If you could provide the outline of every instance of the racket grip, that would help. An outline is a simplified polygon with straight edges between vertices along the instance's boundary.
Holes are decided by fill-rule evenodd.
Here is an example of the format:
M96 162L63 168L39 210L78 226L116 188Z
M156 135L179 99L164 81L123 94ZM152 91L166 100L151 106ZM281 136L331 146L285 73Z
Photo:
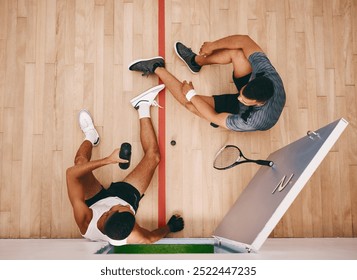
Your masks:
M268 166L272 167L274 164L274 162L273 161L261 160L256 160L256 163L260 165Z
M119 167L122 169L126 169L129 168L130 164L131 154L131 144L126 142L122 143L119 154L119 158L124 159L129 161L126 163L119 163Z

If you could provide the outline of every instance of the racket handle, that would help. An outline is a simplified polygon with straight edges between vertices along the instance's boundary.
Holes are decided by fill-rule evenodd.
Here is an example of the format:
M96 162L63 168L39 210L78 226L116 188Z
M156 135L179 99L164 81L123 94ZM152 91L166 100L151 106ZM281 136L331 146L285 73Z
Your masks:
M119 158L124 159L129 161L126 163L119 163L119 167L122 169L126 169L129 168L130 164L131 154L131 144L126 142L122 143L119 154Z
M260 165L268 166L272 167L274 164L274 162L273 161L261 160L256 160L255 162Z

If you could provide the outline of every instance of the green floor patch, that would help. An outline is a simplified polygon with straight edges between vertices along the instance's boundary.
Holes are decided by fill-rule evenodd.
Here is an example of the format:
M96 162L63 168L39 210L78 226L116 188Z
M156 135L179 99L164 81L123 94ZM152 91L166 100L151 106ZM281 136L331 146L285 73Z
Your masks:
M154 244L136 245L131 244L131 245L118 246L114 246L113 254L118 254L193 254L197 253L199 254L206 253L204 254L210 253L214 253L214 246L211 244Z

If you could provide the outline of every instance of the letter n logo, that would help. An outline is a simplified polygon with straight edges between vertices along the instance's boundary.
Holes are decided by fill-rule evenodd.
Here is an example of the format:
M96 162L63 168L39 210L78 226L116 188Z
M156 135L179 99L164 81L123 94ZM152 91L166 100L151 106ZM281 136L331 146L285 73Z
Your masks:
M280 181L277 185L272 192L273 195L276 191L277 189L280 192L286 187L291 180L294 175L295 174L291 174L291 176L287 179L286 183L285 180L287 176L285 175Z

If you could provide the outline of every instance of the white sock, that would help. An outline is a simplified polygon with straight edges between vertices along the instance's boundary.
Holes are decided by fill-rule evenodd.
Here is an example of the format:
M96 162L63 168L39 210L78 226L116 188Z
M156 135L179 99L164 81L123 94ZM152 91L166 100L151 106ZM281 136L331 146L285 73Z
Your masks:
M147 103L141 103L138 109L139 117L139 119L144 118L149 118L151 117L150 110L151 105Z
M91 142L93 146L94 144L97 140L98 138L96 132L93 130L89 130L91 131L87 131L85 134L85 139L83 140L87 140Z

